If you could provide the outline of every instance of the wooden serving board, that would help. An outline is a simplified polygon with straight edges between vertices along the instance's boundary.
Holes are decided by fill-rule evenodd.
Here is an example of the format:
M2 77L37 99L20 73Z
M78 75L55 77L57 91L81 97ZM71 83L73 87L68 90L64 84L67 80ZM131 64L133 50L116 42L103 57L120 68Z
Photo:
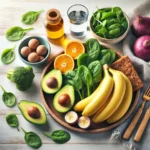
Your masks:
M85 133L97 133L107 131L116 127L125 121L130 115L132 113L138 102L138 99L140 94L140 90L138 90L133 93L133 97L132 102L130 106L130 107L125 115L118 121L112 124L108 124L106 121L96 124L92 122L90 128L86 129L82 129L78 127L78 125L73 126L68 124L65 120L64 117L65 113L60 113L56 111L53 105L53 99L54 95L48 94L47 94L42 90L42 86L40 84L40 93L42 101L45 107L49 113L58 123L67 128L73 131ZM41 80L42 82L42 79L47 73L53 69L53 65L54 59L61 54L57 54L55 57L51 58L51 59L48 64L45 68L42 73ZM119 52L115 51L117 58L118 59L122 57L122 56ZM82 114L78 113L79 116ZM111 49L108 47L107 47L107 48Z

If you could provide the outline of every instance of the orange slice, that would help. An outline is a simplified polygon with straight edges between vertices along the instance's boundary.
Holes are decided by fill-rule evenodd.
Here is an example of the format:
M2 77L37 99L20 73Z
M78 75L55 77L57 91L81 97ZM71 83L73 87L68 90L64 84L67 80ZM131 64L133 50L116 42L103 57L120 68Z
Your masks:
M62 55L57 56L54 62L54 68L60 70L64 75L67 71L72 70L74 69L74 62L73 58L69 55L65 54L60 54Z
M66 47L65 52L65 53L69 55L74 59L77 59L79 56L80 55L84 53L85 51L84 45L80 42L78 41L71 41L71 43L70 41Z

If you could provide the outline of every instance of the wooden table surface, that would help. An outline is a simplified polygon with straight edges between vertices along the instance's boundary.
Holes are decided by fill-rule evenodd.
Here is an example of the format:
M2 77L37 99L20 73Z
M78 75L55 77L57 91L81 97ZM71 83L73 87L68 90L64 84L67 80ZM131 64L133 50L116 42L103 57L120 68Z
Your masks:
M141 0L132 1L128 0L115 0L111 1L107 0L94 0L90 1L86 0L80 0L72 1L68 0L64 1L60 0L6 0L0 3L0 54L3 49L11 47L15 44L17 45L15 50L16 56L15 61L9 65L5 65L0 62L0 83L6 90L15 94L17 98L17 102L23 99L37 102L42 104L39 91L41 73L44 68L42 67L38 68L34 68L35 76L34 80L33 85L30 89L24 92L21 92L17 90L12 82L6 78L6 72L11 69L17 66L25 66L25 64L20 60L17 52L17 48L21 41L15 42L10 42L6 40L5 35L8 28L14 26L31 27L21 23L21 15L30 10L37 10L44 9L44 12L40 16L36 23L30 26L35 29L26 34L27 36L36 35L41 36L45 36L44 22L45 18L46 11L53 8L60 10L62 16L65 21L65 32L70 39L71 37L69 34L69 24L67 16L67 10L72 4L79 3L85 5L89 9L90 15L96 10L96 6L100 7L113 6L119 6L128 14L137 6L143 1ZM32 131L37 133L41 137L43 144L41 150L49 149L58 150L64 149L68 150L71 148L81 150L88 150L92 149L95 150L99 149L103 150L107 149L114 150L122 150L124 149L121 144L117 143L110 143L109 139L112 132L111 131L102 133L94 134L90 134L76 133L66 129L60 125L47 113L48 122L47 125L40 127L27 122L21 114L17 106L13 108L9 108L5 106L1 98L2 90L0 90L0 150L29 150L33 148L28 147L24 140L24 133L20 130L19 132L15 129L8 126L5 120L5 115L11 112L17 114L19 121L19 128L22 127L27 131ZM68 131L71 135L71 140L67 143L62 145L56 144L51 140L41 134L43 131L50 132L57 129L63 129ZM51 44L52 52L52 56L60 52L63 48ZM116 45L111 46L121 51L122 42ZM86 37L82 40L84 41L92 35L89 32Z

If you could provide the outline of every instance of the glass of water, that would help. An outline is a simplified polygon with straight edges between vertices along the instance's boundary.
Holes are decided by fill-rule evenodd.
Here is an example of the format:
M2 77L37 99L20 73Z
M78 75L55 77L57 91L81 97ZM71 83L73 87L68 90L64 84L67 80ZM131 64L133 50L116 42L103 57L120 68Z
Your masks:
M87 32L87 23L89 12L87 8L83 5L79 4L74 4L76 5L72 5L68 10L67 13L70 23L70 31L72 36L76 38L81 38L85 36Z

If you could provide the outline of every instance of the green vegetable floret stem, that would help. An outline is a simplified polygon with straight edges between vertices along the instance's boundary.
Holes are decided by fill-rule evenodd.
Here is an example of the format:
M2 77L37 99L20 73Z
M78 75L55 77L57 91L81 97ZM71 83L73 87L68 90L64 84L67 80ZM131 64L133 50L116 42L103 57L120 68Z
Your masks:
M35 74L34 76L33 70L31 66L26 66L28 67L18 67L14 69L9 70L7 73L7 78L16 84L16 88L21 91L24 91L31 87L33 81Z

